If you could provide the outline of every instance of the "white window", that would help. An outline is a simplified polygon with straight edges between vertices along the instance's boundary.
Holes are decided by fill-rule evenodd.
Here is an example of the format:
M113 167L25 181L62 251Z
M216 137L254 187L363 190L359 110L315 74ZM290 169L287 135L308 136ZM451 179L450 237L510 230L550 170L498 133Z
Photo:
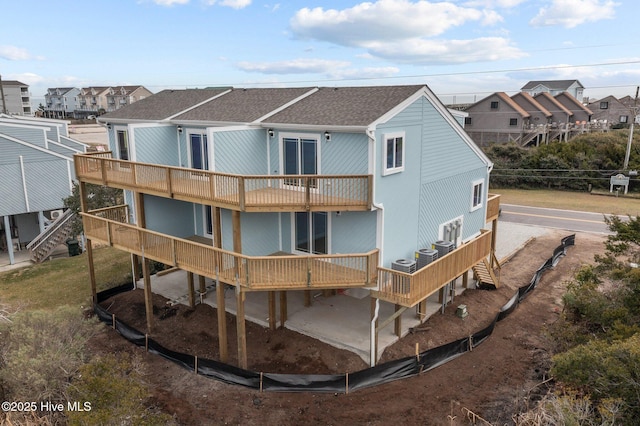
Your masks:
M405 164L405 135L404 132L384 134L383 158L384 166L383 171L383 175L387 175L404 171Z
M484 192L484 179L472 182L472 194L471 207L470 211L475 211L483 206Z
M628 116L624 115L621 115L619 121L621 123L627 123L628 121Z

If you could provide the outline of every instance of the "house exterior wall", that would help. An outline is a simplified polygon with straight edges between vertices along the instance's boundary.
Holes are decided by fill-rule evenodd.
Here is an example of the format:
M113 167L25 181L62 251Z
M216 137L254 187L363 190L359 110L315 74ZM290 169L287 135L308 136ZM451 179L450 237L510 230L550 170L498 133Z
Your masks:
M213 138L213 151L212 153L216 172L249 175L261 175L268 174L267 147L266 131L262 129L255 129L224 131L218 131L214 129Z
M146 218L146 225L148 229L181 238L188 237L194 235L194 219L192 205L191 203L144 194L144 198Z
M56 209L63 207L62 199L69 196L71 192L69 169L72 168L71 162L27 146L0 137L0 150L3 154L0 158L0 200L0 216ZM24 185L20 159L21 155L24 169Z
M485 206L470 213L470 206L474 180L485 179L484 189L488 182L487 166L426 98L420 98L388 122L377 127L376 136L377 141L383 141L384 134L400 131L405 131L405 170L399 173L382 176L383 158L383 144L378 142L376 151L375 200L384 205L384 219L382 257L382 265L388 267L393 260L404 258L413 258L415 251L428 245L438 239L439 225L463 215L463 239L468 238L476 234L484 225ZM459 191L466 186L467 190Z
M3 123L0 123L0 133L7 135L43 148L46 148L45 137L45 131L41 128L22 126L16 126Z
M164 125L140 126L130 125L129 143L135 147L135 155L136 161L155 164L160 164L172 166L179 166L177 155L176 128L171 125Z
M609 96L589 103L588 108L593 111L592 120L596 120L600 121L605 120L609 124L616 124L621 123L621 117L626 117L626 124L630 123L632 119L632 113L628 107L622 103L614 96Z
M331 254L357 253L364 253L376 248L376 238L377 212L374 211L370 212L340 212L339 216L336 212L331 212Z
M38 212L28 213L17 215L15 216L16 226L18 229L18 236L20 243L27 243L34 239L40 232L38 220Z
M552 117L549 119L552 124L566 123L572 120L565 111L561 109L550 100L544 96L536 96L535 99L537 101L552 114Z
M60 154L71 159L73 156L77 151L74 150L64 145L54 142L50 141L48 144L48 149L53 152Z
M517 138L522 135L523 119L521 114L516 111L502 99L494 94L489 96L470 107L465 110L469 115L471 122L464 125L464 128L477 144L484 146L490 143L505 143ZM498 102L498 109L491 108L491 102ZM517 119L517 125L510 125L511 119Z

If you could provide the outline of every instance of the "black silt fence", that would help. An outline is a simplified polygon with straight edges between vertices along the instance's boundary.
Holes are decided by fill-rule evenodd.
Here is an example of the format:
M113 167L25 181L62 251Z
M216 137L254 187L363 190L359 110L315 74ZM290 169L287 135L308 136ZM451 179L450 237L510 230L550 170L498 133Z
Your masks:
M94 305L94 309L100 320L110 325L125 338L138 346L144 346L147 350L198 374L231 384L239 385L262 391L285 392L318 392L345 393L415 376L435 368L460 356L478 346L489 338L498 322L504 319L535 289L544 273L557 264L560 258L566 254L566 249L575 244L575 234L561 239L561 244L554 250L553 255L540 266L528 284L521 286L511 299L501 308L492 322L484 328L471 335L422 352L417 355L395 360L353 373L324 375L261 373L243 369L213 360L199 358L195 356L174 351L164 347L146 335L122 322L98 304ZM133 285L124 285L98 294L98 301L101 302L119 293L133 289Z

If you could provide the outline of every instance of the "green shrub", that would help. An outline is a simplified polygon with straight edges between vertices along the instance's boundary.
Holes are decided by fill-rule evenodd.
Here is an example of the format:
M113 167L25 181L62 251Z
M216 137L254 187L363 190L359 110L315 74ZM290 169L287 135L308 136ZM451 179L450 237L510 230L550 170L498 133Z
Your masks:
M71 411L66 413L70 425L163 425L174 424L173 418L165 414L155 412L147 408L145 404L149 396L148 390L143 381L144 375L142 364L138 358L133 358L126 354L118 354L118 356L110 355L94 359L80 369L69 390L69 398L82 404L86 402L90 403L90 411Z
M12 316L12 322L2 324L0 331L2 338L0 342L0 388L4 393L4 400L23 401L41 401L64 402L69 381L85 361L85 344L97 329L96 321L84 319L78 309L62 307L50 312L36 311L22 313Z

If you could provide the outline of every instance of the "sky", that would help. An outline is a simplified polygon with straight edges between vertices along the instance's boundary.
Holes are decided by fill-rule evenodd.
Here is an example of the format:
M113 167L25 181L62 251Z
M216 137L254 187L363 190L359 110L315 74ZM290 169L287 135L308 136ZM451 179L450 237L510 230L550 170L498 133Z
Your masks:
M640 77L639 0L450 0L436 1L402 0L342 1L300 0L281 2L254 0L26 0L16 1L0 0L2 17L0 28L0 75L3 80L18 80L29 85L35 109L49 87L72 87L142 85L154 93L161 90L219 86L258 87L425 84L446 103L474 102L498 91L514 94L530 80L578 79L585 88L585 97L634 96Z

